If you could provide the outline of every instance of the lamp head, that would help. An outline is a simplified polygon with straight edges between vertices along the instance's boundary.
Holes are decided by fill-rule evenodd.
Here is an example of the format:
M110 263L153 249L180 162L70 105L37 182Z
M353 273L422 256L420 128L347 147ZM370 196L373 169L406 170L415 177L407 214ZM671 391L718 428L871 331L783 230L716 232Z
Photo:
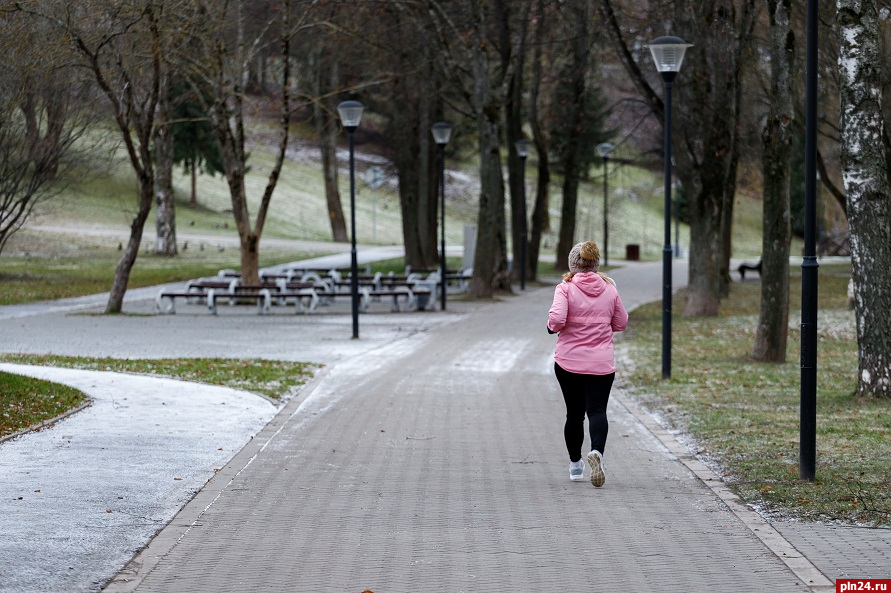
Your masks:
M360 102L352 100L340 102L337 108L343 127L349 132L353 132L360 124L364 109L364 107Z
M683 62L684 56L687 49L692 46L679 37L669 36L663 36L652 41L649 45L650 50L658 72L666 82L671 82L679 71Z
M606 142L596 145L596 150L601 157L605 159L608 158L615 148L613 144Z
M453 129L452 125L446 122L436 122L431 127L431 132L436 143L441 146L448 144Z
M523 138L515 142L515 148L518 155L523 159L527 158L532 143L530 140Z

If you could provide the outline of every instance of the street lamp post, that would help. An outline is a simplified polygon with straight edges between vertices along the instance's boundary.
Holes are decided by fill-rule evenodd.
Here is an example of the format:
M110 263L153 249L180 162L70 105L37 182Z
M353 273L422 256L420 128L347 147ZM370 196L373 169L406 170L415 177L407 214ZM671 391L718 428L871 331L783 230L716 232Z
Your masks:
M815 480L816 452L817 359L817 326L818 264L815 251L816 202L817 103L818 59L818 0L808 0L806 22L806 127L805 150L805 230L804 256L802 264L802 290L800 384L800 456L799 477L803 480L811 481Z
M692 46L678 37L664 36L656 39L650 43L649 47L658 71L663 79L665 88L664 119L664 235L663 258L663 299L662 350L662 379L671 378L671 339L672 273L671 220L671 118L672 106L671 99L672 83L681 67L686 49Z
M525 290L525 283L527 264L527 220L525 179L526 162L532 142L525 138L515 141L515 147L516 151L521 160L521 177L522 185L520 205L521 215L520 242L521 240L520 251L519 274L521 290Z
M359 309L357 256L356 243L355 191L354 139L354 133L361 120L364 109L363 105L357 101L349 100L340 103L337 108L343 126L348 135L349 145L350 193L351 223L351 294L353 339L359 339L359 330L358 313Z
M446 218L445 203L445 174L444 169L445 147L448 143L453 129L449 123L443 122L436 122L431 128L434 139L439 148L440 172L441 219L441 234L440 259L441 275L440 279L441 293L441 310L446 311L447 279L446 244L445 229Z
M608 265L608 168L607 170L609 157L615 147L613 144L606 142L598 145L596 149L603 159L604 173L603 204L603 243L604 265Z

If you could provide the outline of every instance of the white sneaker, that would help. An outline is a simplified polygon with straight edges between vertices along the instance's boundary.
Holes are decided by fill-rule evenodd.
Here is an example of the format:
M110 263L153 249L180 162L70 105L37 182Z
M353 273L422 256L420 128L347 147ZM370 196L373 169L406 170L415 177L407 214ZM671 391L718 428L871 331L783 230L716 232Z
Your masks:
M588 464L591 468L591 475L590 477L592 485L596 487L602 487L605 481L605 471L604 471L602 455L599 451L593 450L587 455Z
M584 464L581 459L576 462L570 462L569 467L570 479L573 481L582 481L584 478L583 474L584 470Z

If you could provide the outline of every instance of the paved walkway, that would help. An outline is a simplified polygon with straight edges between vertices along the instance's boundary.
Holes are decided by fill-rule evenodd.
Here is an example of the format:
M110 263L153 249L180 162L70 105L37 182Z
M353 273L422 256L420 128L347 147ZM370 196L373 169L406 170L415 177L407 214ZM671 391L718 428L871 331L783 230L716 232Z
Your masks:
M552 373L553 338L543 329L552 289L531 288L524 294L492 303L449 301L449 312L362 315L360 341L349 340L349 315L265 316L238 310L214 318L202 313L167 316L94 316L31 312L27 318L0 313L2 350L125 356L237 356L319 361L329 364L317 381L288 403L208 483L107 587L108 592L251 591L592 591L835 591L827 577L891 578L891 531L767 523L738 503L705 468L618 388L610 406L611 430L606 459L609 480L602 490L568 480L562 436L562 400ZM628 307L660 297L659 263L631 265L613 273ZM105 572L36 590L8 584L9 566L32 562L31 556L0 546L0 591L91 591L114 574ZM63 545L67 527L63 517L32 536L50 547ZM0 486L14 475L5 453L24 439L0 444ZM67 420L33 438L59 439L71 425ZM133 303L134 311L150 310L150 303ZM0 516L8 516L7 502L0 502ZM120 559L121 547L104 552ZM675 272L676 287L687 276ZM175 399L169 386L157 385Z

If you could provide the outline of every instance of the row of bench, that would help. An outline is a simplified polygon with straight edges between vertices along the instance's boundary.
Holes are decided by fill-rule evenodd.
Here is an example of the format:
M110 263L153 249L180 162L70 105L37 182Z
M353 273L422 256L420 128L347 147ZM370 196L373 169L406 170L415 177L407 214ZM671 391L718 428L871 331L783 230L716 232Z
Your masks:
M305 313L313 312L320 306L351 297L351 281L334 270L324 277L315 272L304 273L299 280L295 280L296 276L281 274L263 276L260 285L243 285L240 275L224 269L217 277L197 280L188 283L185 290L161 290L156 298L156 312L163 314L174 314L176 299L183 299L191 303L204 303L210 314L216 314L218 304L223 301L232 305L254 300L259 314L268 313L274 305L283 306L293 304L298 312ZM359 309L366 312L372 301L392 299L392 311L424 310L435 306L439 279L438 271L425 277L415 275L404 279L377 274L371 277L359 277Z

